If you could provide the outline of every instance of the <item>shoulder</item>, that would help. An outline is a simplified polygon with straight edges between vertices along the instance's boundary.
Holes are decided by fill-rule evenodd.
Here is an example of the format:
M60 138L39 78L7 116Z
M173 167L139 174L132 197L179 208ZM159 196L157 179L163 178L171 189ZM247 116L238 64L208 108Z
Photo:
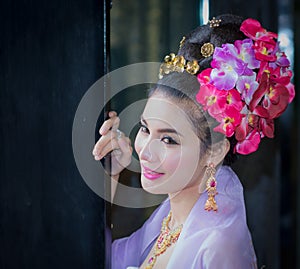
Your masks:
M200 263L203 268L207 268L211 269L218 268L256 268L256 258L252 242L251 237L247 229L236 229L232 228L231 230L225 229L217 229L211 232L203 242L196 256L197 257L195 262L199 265Z

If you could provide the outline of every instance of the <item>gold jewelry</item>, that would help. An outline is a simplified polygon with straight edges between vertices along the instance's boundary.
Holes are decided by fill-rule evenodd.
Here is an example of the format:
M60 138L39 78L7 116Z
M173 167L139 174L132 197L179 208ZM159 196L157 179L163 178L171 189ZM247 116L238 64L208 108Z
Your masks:
M206 58L211 56L214 52L214 45L210 43L204 43L201 47L201 52L202 56Z
M183 45L185 41L186 37L184 36L183 36L180 42L179 48L181 48Z
M214 16L211 21L210 19L208 22L210 24L210 28L218 27L220 23L222 20L220 19L216 19Z
M181 73L185 71L193 75L194 75L199 71L200 67L197 61L196 60L190 61L186 61L184 57L181 55L176 55L173 53L168 54L170 55L165 56L164 61L165 62L160 65L159 75L159 79L163 78L163 76L172 72L176 72Z
M211 163L208 167L207 166L206 172L209 176L209 177L206 183L206 190L208 194L208 198L205 204L205 210L210 211L212 210L217 211L218 209L218 207L215 200L215 196L218 194L217 189L217 182L215 176L216 171L215 168L214 164Z
M154 254L150 257L147 264L146 269L152 269L156 261L158 256L164 253L167 249L170 246L174 243L176 243L180 235L183 226L182 224L178 226L170 231L169 227L168 226L172 215L171 210L168 215L163 219L161 230L157 240L155 244L154 250Z

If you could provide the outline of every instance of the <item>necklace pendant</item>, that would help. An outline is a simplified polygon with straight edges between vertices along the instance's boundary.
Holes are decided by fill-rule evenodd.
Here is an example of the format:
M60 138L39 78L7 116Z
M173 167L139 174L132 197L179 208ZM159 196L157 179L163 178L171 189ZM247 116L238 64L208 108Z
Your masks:
M156 261L157 257L154 255L155 256L151 256L148 261L148 263L146 267L146 269L152 269Z
M168 226L171 218L171 211L166 218L163 221L160 235L159 235L155 244L154 253L149 259L147 264L146 269L152 269L154 265L156 262L158 256L164 253L167 249L169 247L178 240L179 237L182 229L182 225L181 225L176 228L172 230L170 230Z

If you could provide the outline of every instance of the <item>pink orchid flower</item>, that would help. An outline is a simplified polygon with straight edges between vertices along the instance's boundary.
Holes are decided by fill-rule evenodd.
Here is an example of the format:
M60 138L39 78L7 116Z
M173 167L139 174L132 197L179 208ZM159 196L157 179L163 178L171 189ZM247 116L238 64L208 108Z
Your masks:
M213 68L208 68L204 70L199 74L198 74L197 78L200 84L200 85L205 84L205 85L210 83L211 81L210 76L212 69Z
M256 151L263 137L274 138L274 119L280 116L286 109L288 105L295 98L295 88L291 81L293 73L289 69L290 63L284 52L280 51L277 33L269 32L263 28L259 22L253 19L247 19L242 24L240 29L248 38L241 40L237 40L232 44L223 44L222 47L216 47L213 56L211 67L206 69L199 74L197 78L201 86L196 98L206 111L220 124L213 130L222 133L228 137L235 135L237 142L235 148L235 152L242 154L249 154Z
M257 40L266 41L273 40L275 37L277 40L278 35L276 33L270 32L269 32L261 26L261 25L257 20L250 18L243 21L243 22L240 28L240 29L246 36L251 38L251 39L256 41Z
M235 151L238 153L245 155L255 152L257 150L260 143L261 139L260 135L258 131L254 129L254 130L251 131L243 141L238 141L237 145L235 147Z
M225 134L227 137L231 137L233 135L236 128L241 122L242 118L240 111L236 110L235 108L231 106L226 108L225 111L220 114L216 115L216 120L220 122L220 123L221 124L214 128L214 132L215 131Z
M201 104L203 106L203 110L205 111L207 110L212 117L216 116L220 114L224 110L227 100L227 92L223 90L219 90L211 84L205 84L200 86L200 89L196 96L196 98L197 102Z

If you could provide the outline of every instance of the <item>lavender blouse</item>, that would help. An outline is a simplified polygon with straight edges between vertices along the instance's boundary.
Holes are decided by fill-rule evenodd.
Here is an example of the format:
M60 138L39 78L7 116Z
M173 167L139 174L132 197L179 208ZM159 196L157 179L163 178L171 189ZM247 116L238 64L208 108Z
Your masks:
M240 269L257 268L255 255L250 234L247 226L242 185L236 175L229 166L223 166L219 168L216 176L218 184L218 194L215 199L218 205L218 212L208 212L204 210L204 206L207 199L207 193L201 195L197 202L196 202L184 224L182 231L171 256L166 269L231 269ZM169 201L167 198L154 212L141 228L128 237L120 239L114 241L112 247L112 269L125 269L128 267L139 267L143 262L149 253L159 234L163 218L167 215L170 209Z

